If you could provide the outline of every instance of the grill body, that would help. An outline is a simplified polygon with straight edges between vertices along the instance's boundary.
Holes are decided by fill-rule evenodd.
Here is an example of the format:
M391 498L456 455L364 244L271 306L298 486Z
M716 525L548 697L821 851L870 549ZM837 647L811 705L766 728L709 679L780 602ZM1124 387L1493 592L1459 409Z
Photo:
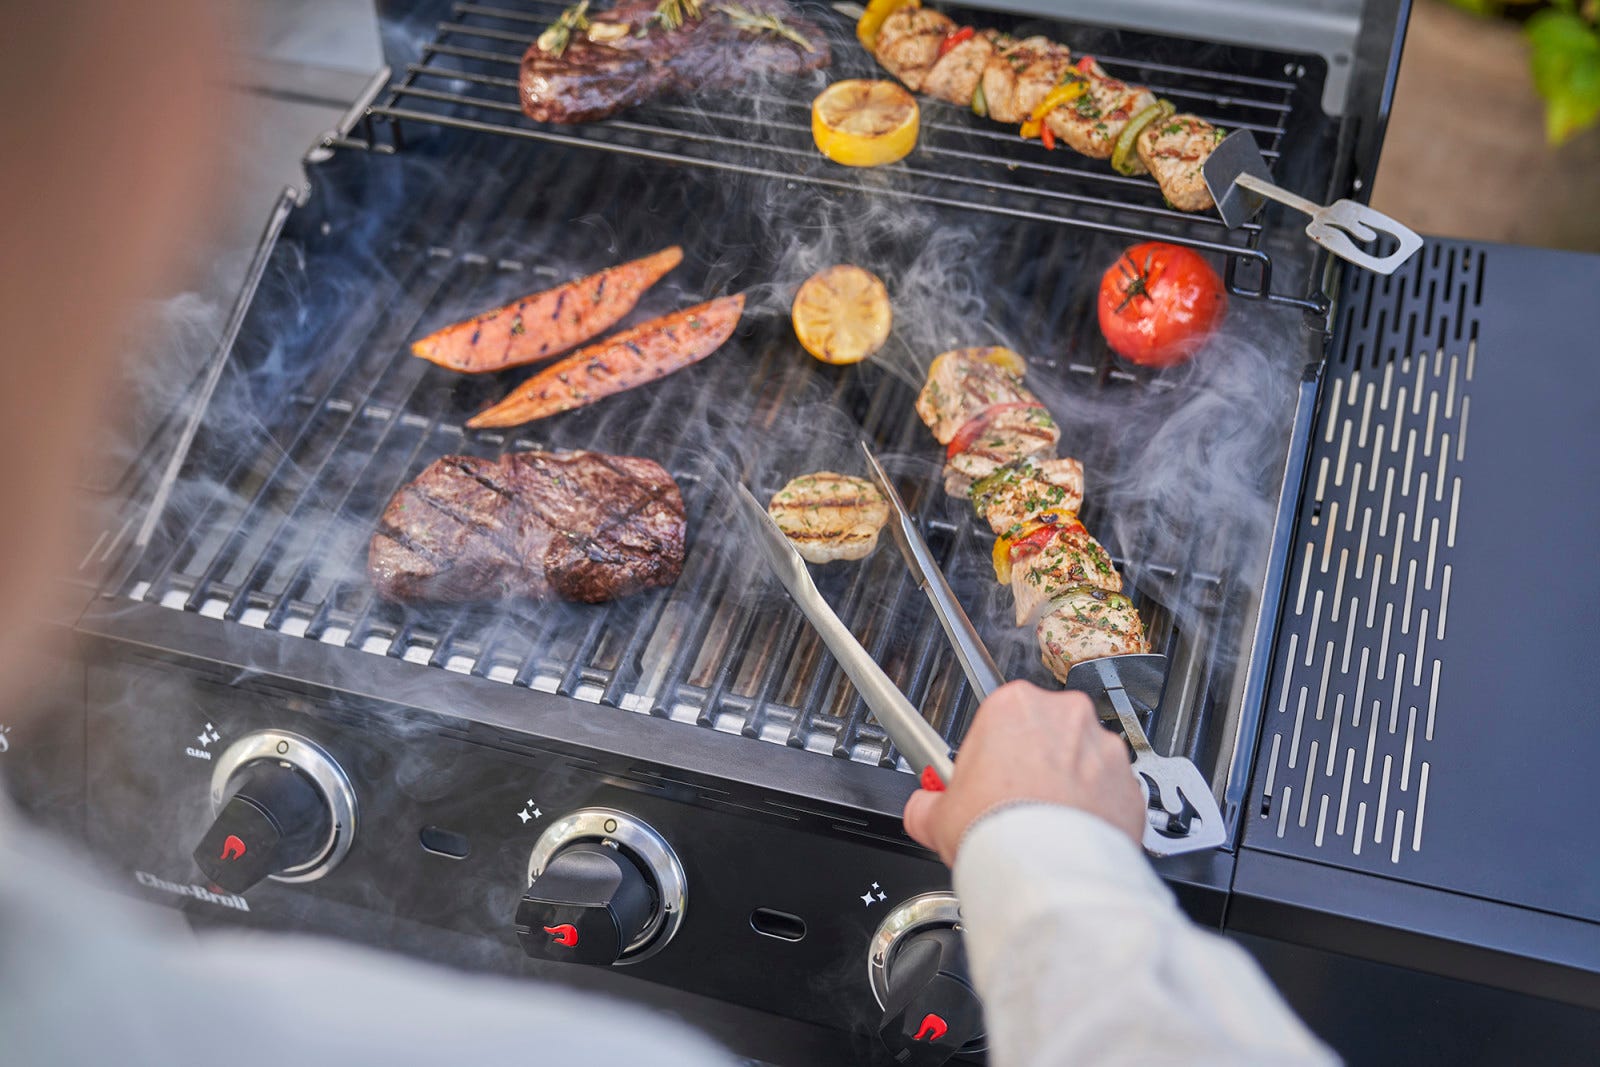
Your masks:
M190 880L188 851L206 821L211 750L258 727L311 735L347 767L366 815L348 861L326 880L252 890L246 911L178 897L195 920L316 929L482 968L578 983L685 1011L743 1050L779 1062L875 1062L875 1015L864 954L874 926L895 902L949 885L944 868L902 836L897 815L915 783L802 619L736 550L731 479L769 493L796 471L784 464L803 434L812 470L867 435L882 454L1008 676L1046 679L1028 642L1007 640L1006 605L964 508L939 493L936 451L912 412L910 361L841 374L800 359L767 285L799 270L787 227L868 218L829 250L866 257L891 280L914 277L932 242L976 232L966 255L998 283L991 310L1054 394L1091 403L1162 390L1099 348L1091 302L1099 268L1133 238L1179 239L1216 257L1244 314L1291 322L1297 382L1276 447L1275 520L1260 569L1243 575L1207 565L1215 546L1198 533L1186 558L1144 559L1113 543L1173 677L1150 734L1161 750L1191 756L1211 778L1235 831L1229 848L1165 861L1159 869L1197 921L1238 932L1296 994L1324 973L1356 992L1371 980L1316 955L1358 940L1366 959L1590 1005L1592 915L1571 913L1569 949L1547 951L1539 898L1502 892L1511 935L1488 945L1489 924L1440 922L1485 886L1385 863L1396 841L1418 840L1418 809L1355 793L1388 835L1357 859L1331 859L1344 747L1329 720L1345 675L1312 656L1337 620L1312 621L1339 593L1339 549L1317 539L1345 485L1334 473L1350 400L1385 372L1441 390L1464 368L1487 252L1420 265L1392 290L1356 280L1352 296L1281 215L1237 233L1173 212L1090 164L1041 160L937 107L899 208L834 179L805 152L794 100L754 101L756 114L651 106L618 122L570 130L535 127L515 111L514 61L539 21L480 4L410 7L385 27L396 78L311 158L309 195L280 202L214 399L148 548L127 543L178 425L159 433L117 489L125 503L85 571L88 609L71 613L83 655L64 667L77 711L31 742L22 788L40 798L80 795L90 845L159 901ZM361 571L373 521L392 491L442 453L585 446L658 458L680 481L690 513L691 557L677 587L610 605L406 610L375 601ZM403 354L403 343L455 317L672 241L686 246L689 294L751 288L760 307L727 353L601 408L503 435L465 435L460 420L504 389L506 379L464 381ZM636 812L670 839L687 868L690 909L670 952L613 972L535 964L518 953L511 923L533 841L552 815L595 804ZM1356 78L1349 115L1326 114L1322 57L1081 26L1049 31L1233 124L1253 125L1286 184L1315 197L1370 177L1387 96ZM859 565L819 574L825 593L880 662L954 745L974 707L933 617L889 549ZM1427 673L1368 744L1407 801L1442 779L1406 713L1435 675ZM1070 435L1063 449L1110 473L1130 462L1115 440ZM759 907L802 918L801 941L764 937L749 921ZM1369 26L1391 27L1372 79L1392 85L1395 9L1378 4ZM1384 314L1393 299L1427 283L1426 314ZM1423 542L1451 505L1430 479ZM841 40L833 78L871 68ZM1435 798L1419 860L1446 834ZM1581 1035L1592 1019L1576 1009L1546 1026ZM926 343L973 344L937 320ZM1421 898L1390 892L1408 878L1436 881ZM1374 463L1402 474L1407 454L1389 449ZM428 847L453 835L470 843L464 856ZM1455 840L1446 865L1467 863L1469 844ZM1295 720L1300 689L1321 701ZM1084 519L1102 527L1092 485ZM1320 995L1296 1003L1319 1023Z

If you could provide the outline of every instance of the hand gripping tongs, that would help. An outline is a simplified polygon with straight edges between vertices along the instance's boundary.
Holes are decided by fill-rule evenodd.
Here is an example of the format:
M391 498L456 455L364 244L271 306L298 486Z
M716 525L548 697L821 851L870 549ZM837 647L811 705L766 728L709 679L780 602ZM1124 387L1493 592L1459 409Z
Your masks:
M1150 810L1143 844L1150 855L1163 856L1215 847L1224 840L1221 818L1209 789L1192 762L1155 755L1146 738L1133 703L1139 699L1148 709L1158 705L1165 668L1165 656L1121 656L1089 661L1073 667L1067 686L1087 691L1105 718L1108 706L1127 734L1134 753L1134 771L1146 789ZM759 503L741 486L741 497L758 530L757 544L804 614L812 622L883 727L928 788L942 788L953 770L946 743L876 664L819 594L803 561ZM932 603L967 678L981 701L1005 681L941 572L929 548L880 464L863 442L868 466L895 513L892 534L915 578Z
M1214 848L1226 841L1220 811L1208 784L1190 759L1159 756L1150 745L1134 705L1153 711L1159 704L1167 666L1166 656L1131 654L1083 661L1071 667L1066 682L1067 689L1083 691L1092 699L1101 718L1117 720L1133 752L1132 768L1147 795L1147 821L1143 837L1144 850L1156 857ZM892 532L902 554L935 611L975 692L981 700L1005 682L976 630L961 607L900 496L865 441L861 446L874 480L892 507Z

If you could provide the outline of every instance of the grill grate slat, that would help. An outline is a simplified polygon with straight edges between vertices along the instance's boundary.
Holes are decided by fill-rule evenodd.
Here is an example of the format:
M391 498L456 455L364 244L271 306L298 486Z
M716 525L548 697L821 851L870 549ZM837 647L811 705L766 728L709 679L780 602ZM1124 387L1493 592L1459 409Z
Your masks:
M660 106L582 132L540 131L510 110L510 126L478 123L498 138L443 128L391 155L341 152L312 177L331 184L340 165L363 172L340 211L393 227L354 262L339 239L303 217L274 261L287 289L314 290L331 280L355 293L298 334L279 336L302 298L266 290L256 299L237 359L251 375L275 344L300 352L300 374L283 405L253 411L262 428L246 448L227 406L209 416L182 483L216 488L193 509L171 508L149 550L131 559L116 583L119 594L342 647L338 655L374 654L510 686L575 696L614 709L681 721L873 765L899 766L899 755L801 616L738 546L732 480L768 495L791 476L827 466L859 473L854 440L865 436L884 459L1006 675L1048 682L1034 648L1011 627L1009 598L986 573L987 537L973 528L970 510L938 489L938 451L913 413L906 357L923 361L938 350L895 337L883 360L848 369L822 367L798 350L772 282L784 278L772 220L749 221L751 196L796 181L824 206L858 185L795 171L800 154L729 150L708 131L739 125L737 114ZM675 586L606 605L514 604L472 608L406 607L377 601L364 574L367 540L389 496L443 453L491 456L523 448L587 448L656 458L678 479L689 513L690 556ZM449 320L673 242L686 246L685 265L647 298L634 321L721 292L746 289L755 309L724 353L647 388L513 432L467 433L461 421L527 372L464 379L410 357L405 344ZM1005 288L989 308L1051 385L1076 396L1170 386L1113 362L1098 338L1091 302L1100 267L1144 227L1267 262L1250 244L1266 231L1227 235L1214 223L1123 200L1131 180L1056 163L996 132L962 129L953 112L930 122L941 161L995 169L982 145L1007 146L1023 179L1059 183L1036 191L963 171L963 196L921 195L931 227L965 224L976 188L991 193L972 253ZM890 545L861 564L818 569L825 595L908 696L953 743L963 734L975 704L939 626ZM1218 641L1205 628L1239 625L1231 614L1182 631L1149 590L1132 589L1157 646L1203 664ZM1197 683L1166 729L1178 748L1199 752L1208 708L1229 696L1224 684ZM1137 570L1169 584L1194 583L1236 614L1235 575L1195 574L1182 560L1146 561ZM798 408L815 405L843 420L837 447L789 453ZM1107 477L1122 460L1119 442L1075 440L1067 450ZM891 283L918 250L890 239L870 248ZM986 342L990 324L969 322L940 333L942 347ZM1083 213L1066 226L1040 226L1027 197ZM706 161L687 155L668 118L705 137ZM514 83L478 71L466 84L514 94ZM707 445L726 429L742 444L725 455ZM431 122L415 97L390 111ZM422 67L442 56L490 62L440 45ZM1218 97L1253 86L1213 79ZM1092 490L1084 521L1104 528ZM1252 87L1289 98L1294 82ZM488 17L479 5L457 5L457 17ZM868 235L839 251L867 254ZM1204 73L1174 66L1174 79ZM385 200L385 181L405 194Z

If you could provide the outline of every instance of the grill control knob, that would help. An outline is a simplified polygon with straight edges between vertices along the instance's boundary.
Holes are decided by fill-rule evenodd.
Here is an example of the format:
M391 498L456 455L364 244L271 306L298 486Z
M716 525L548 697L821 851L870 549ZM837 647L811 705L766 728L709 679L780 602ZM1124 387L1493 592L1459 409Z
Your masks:
M538 840L529 859L528 884L514 919L518 936L528 956L556 961L606 965L634 963L659 951L673 937L683 920L686 903L686 883L682 866L666 841L650 826L620 811L597 808L576 811L555 821Z
M263 731L240 738L218 757L212 780L213 823L193 853L195 862L210 881L228 892L242 893L266 878L295 882L319 878L339 862L348 850L354 829L355 805L353 792L338 765L319 746L300 736L277 731Z
M953 894L933 893L908 900L888 915L874 936L869 958L869 978L883 1014L878 1033L897 1063L927 1067L942 1064L959 1052L975 1052L983 1049L982 1007L971 980L959 926L959 906Z

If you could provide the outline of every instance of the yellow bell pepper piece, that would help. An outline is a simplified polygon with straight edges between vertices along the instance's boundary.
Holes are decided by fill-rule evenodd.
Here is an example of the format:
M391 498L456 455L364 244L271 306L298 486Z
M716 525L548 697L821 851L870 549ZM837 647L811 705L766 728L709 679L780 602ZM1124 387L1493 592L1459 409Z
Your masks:
M997 580L1002 584L1009 584L1013 573L1013 562L1011 558L1011 551L1015 544L1047 527L1054 529L1079 525L1079 519L1075 512L1058 508L1051 508L1041 512L1025 523L1013 533L999 536L992 549L992 560Z
M1079 78L1056 86L1048 92L1030 114L1030 119L1035 122L1041 122L1048 114L1064 104L1074 101L1085 94L1088 88L1087 80Z
M921 8L920 0L870 0L863 14L856 25L856 34L862 45L870 51L873 47L883 24L891 14L904 7Z
M1058 107L1076 100L1088 91L1087 79L1070 75L1073 79L1051 89L1032 110L1029 118L1022 123L1019 131L1022 139L1040 138L1045 118Z

